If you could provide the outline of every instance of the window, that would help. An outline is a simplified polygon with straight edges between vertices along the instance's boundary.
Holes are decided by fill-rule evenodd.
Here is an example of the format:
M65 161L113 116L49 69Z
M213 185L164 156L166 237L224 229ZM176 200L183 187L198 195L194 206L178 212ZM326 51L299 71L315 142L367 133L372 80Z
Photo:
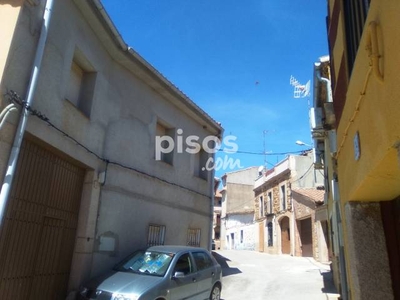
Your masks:
M165 239L165 235L166 227L162 225L150 224L148 230L148 239L147 246L164 245Z
M212 260L207 253L203 252L193 252L193 257L195 261L197 268L198 272L199 271L212 267L214 265Z
M80 50L76 49L74 55L71 65L69 77L68 85L65 98L85 115L88 117L90 117L92 103L94 95L95 86L97 74L93 67L84 56Z
M240 232L240 243L243 244L244 238L244 233L242 229Z
M195 155L195 165L194 172L195 176L196 176L205 180L209 179L208 178L208 176L207 163L209 158L209 154L203 149L202 149L197 153Z
M139 250L116 266L115 269L120 272L124 272L131 273L132 271L136 273L142 273L154 275L159 276L164 276L172 260L173 256L172 254L153 251L145 251Z
M346 34L347 56L348 63L349 75L351 74L354 63L359 46L364 27L365 21L366 20L370 4L370 0L355 0L349 1L343 1L344 12L344 16L346 29Z
M172 165L173 163L174 150L174 146L175 130L171 127L167 125L163 122L159 121L156 126L155 150L155 159L166 163Z
M201 233L201 229L193 229L189 228L188 230L187 241L187 245L190 246L200 247L200 241Z
M264 215L264 201L263 196L260 196L259 199L259 216L261 219Z
M269 222L267 226L268 228L268 246L271 247L273 246L273 226L272 222Z
M281 185L280 188L280 194L281 206L281 210L286 210L286 189L285 185Z
M177 272L181 272L185 275L192 273L194 271L192 262L190 258L190 256L187 252L187 254L183 254L178 260L174 268L174 273Z
M273 201L272 192L270 192L272 191L268 192L267 196L268 198L268 213L273 213Z

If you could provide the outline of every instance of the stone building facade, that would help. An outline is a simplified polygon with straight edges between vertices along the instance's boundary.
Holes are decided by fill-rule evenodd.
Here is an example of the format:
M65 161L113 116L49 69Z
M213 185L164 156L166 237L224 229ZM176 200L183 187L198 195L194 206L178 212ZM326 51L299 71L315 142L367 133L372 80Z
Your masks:
M255 212L254 216L256 224L256 250L272 254L281 254L300 255L299 246L300 236L297 232L299 226L296 225L297 219L312 215L308 213L309 207L304 207L304 204L296 203L294 191L300 188L313 188L322 185L323 179L318 173L315 173L312 152L310 151L302 155L292 155L287 158L278 164L272 169L263 172L255 182L254 193L255 193L254 202ZM313 235L310 229L308 237L312 244ZM295 204L300 211L300 215L296 216L295 213L296 209ZM313 219L309 226L313 226ZM311 249L311 257L314 253Z

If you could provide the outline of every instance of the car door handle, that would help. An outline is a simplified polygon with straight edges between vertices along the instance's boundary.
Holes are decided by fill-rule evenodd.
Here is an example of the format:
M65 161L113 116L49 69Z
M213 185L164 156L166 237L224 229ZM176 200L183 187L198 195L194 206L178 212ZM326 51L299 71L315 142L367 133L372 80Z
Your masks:
M216 273L212 272L211 275L214 276L215 274Z
M192 281L195 282L197 281L196 278L193 278Z

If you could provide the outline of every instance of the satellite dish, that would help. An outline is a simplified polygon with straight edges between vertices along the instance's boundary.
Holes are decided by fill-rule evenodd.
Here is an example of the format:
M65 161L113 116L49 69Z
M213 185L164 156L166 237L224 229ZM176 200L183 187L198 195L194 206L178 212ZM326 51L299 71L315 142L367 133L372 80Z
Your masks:
M263 173L265 169L265 167L264 166L260 166L258 169L258 173L260 177Z

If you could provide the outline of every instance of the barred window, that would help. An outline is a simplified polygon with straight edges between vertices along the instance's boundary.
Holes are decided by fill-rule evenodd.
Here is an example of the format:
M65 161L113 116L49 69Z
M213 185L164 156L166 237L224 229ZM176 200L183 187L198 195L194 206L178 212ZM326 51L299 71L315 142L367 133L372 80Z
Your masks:
M359 46L364 27L368 12L370 4L370 0L343 0L344 14L346 33L347 55L349 74L351 74L356 56Z
M165 240L165 236L166 226L162 225L151 224L149 225L148 234L148 241L147 245L148 247L158 245L164 245Z
M200 241L201 233L201 229L195 229L189 228L188 230L187 241L187 245L190 246L200 247Z

